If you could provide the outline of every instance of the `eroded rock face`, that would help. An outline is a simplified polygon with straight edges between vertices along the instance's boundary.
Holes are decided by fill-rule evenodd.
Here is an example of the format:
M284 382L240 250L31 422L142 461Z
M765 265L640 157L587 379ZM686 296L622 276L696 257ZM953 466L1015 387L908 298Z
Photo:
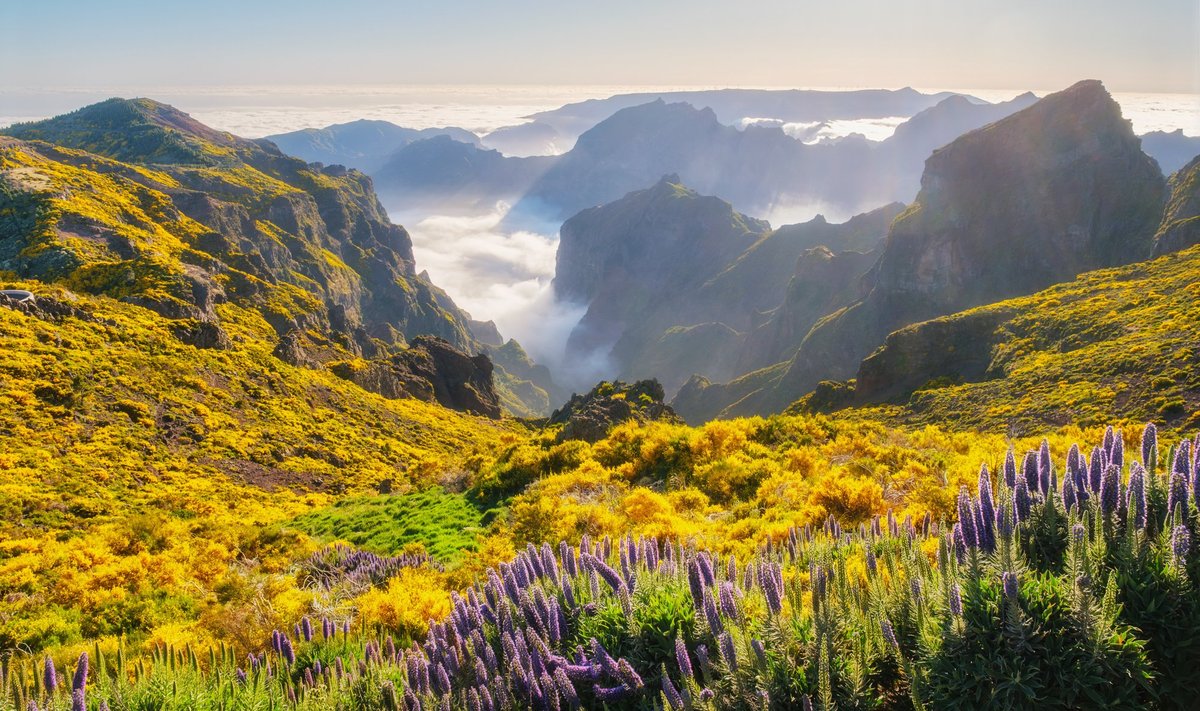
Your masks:
M1181 250L1200 243L1200 156L1198 156L1171 177L1169 182L1170 196L1162 222L1155 236L1154 255L1157 256Z
M663 402L664 396L662 385L655 380L644 380L628 385L619 381L601 383L584 395L575 394L564 406L553 413L548 421L550 425L564 425L557 437L558 441L575 440L594 442L604 438L611 427L625 421L634 420L642 422L655 420L680 421L671 408Z
M486 355L471 356L455 348L442 338L421 336L413 340L409 347L391 356L367 361L346 361L330 364L333 373L368 390L393 399L410 398L439 403L448 408L493 418L501 417L500 402L493 383L493 365Z

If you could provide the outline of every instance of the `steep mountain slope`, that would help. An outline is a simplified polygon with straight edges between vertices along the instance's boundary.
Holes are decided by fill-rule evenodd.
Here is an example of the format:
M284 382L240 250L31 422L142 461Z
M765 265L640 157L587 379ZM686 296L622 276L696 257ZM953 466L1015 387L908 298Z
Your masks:
M110 296L151 309L168 320L181 339L203 347L227 348L230 341L215 307L226 301L257 310L275 330L278 356L290 363L321 367L337 361L391 357L419 334L441 337L455 350L476 350L466 314L414 267L411 243L404 229L389 223L366 175L338 167L320 168L283 155L269 142L252 142L210 129L171 107L144 99L113 99L51 120L11 127L0 140L0 268L23 278L62 283L72 289ZM433 387L404 392L433 394Z
M892 402L877 413L907 423L934 423L959 428L1029 433L1067 424L1092 425L1117 415L1135 421L1156 421L1188 432L1200 425L1200 326L1193 314L1200 299L1200 247L1194 246L1178 253L1119 268L1089 272L1076 279L1030 296L1005 301L901 329L889 335L881 348L861 363L849 402L857 404Z
M457 141L477 145L479 141L476 135L467 130L453 127L443 128L414 129L402 127L386 121L364 119L320 128L310 128L265 137L285 153L309 162L320 162L326 164L339 164L371 174L383 165L392 153L414 142L443 134Z
M560 301L587 304L588 309L568 339L568 353L581 356L595 352L615 351L619 373L641 365L646 347L657 340L670 326L696 324L695 317L714 323L722 321L722 314L692 308L688 297L769 231L768 224L736 213L728 203L714 197L703 197L681 185L677 176L666 176L649 189L637 191L616 202L579 213L562 225L553 290ZM709 351L725 351L733 344L720 336L734 334L727 328L708 334L715 339L705 343ZM665 387L671 388L671 378L664 379Z
M747 333L764 325L782 301L799 258L808 250L827 244L839 249L870 248L880 240L902 205L891 205L837 226L821 218L771 231L768 225L736 212L729 203L714 197L704 197L683 186L677 176L666 176L650 189L637 191L604 206L583 211L563 224L554 287L559 300L587 305L587 311L569 338L569 351L583 358L597 351L610 358L622 378L659 378L670 393L695 372L718 378L733 376ZM828 303L829 293L820 293L821 303Z
M1200 242L1200 156L1197 156L1170 178L1169 182L1170 196L1162 222L1154 238L1154 255L1160 255L1186 248Z
M705 412L776 412L823 380L851 378L858 363L897 328L943 314L1037 290L1095 268L1137 261L1150 255L1152 233L1160 218L1164 184L1156 164L1142 153L1127 121L1099 82L1089 81L1048 97L1028 109L957 140L928 159L918 200L893 223L878 263L871 271L871 290L862 300L817 322L783 372L772 370L772 379L756 381L757 393L740 398L737 407L717 390L703 397L696 382L686 395L690 402L707 401ZM695 416L679 408L685 417Z
M183 271L203 271L202 280L225 274L233 297L245 297L264 305L279 333L314 325L329 329L332 319L363 326L371 336L393 343L425 332L443 337L460 348L472 343L463 318L443 295L417 275L407 232L388 221L364 174L331 168L318 170L278 152L270 143L252 142L209 129L171 107L148 100L113 99L48 121L11 127L4 132L19 139L45 141L55 146L8 144L6 166L49 177L51 185L27 193L43 217L37 263L25 249L19 270L28 276L66 278L66 268L50 273L41 264L61 264L118 278L122 269L171 271L179 286L167 291L164 310L190 300ZM138 201L156 200L155 209L180 224L153 239L120 238L119 230L92 224L84 205L56 197L53 183L75 180L81 187L125 185ZM81 170L119 176L109 180L95 180ZM107 199L96 187L91 202L101 204ZM99 283L94 276L90 283L102 291L117 284ZM122 163L94 161L94 153ZM139 221L152 224L155 214L148 214Z

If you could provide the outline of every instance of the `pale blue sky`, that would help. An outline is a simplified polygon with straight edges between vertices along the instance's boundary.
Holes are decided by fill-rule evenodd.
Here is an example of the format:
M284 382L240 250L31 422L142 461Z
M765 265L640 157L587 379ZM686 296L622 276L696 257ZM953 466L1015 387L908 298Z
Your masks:
M828 0L743 0L739 2L659 0L587 2L432 0L425 2L345 0L336 3L305 0L0 0L0 86L17 87L297 84L623 84L1021 88L1059 88L1082 78L1100 78L1114 91L1200 92L1200 4L1195 0L920 0Z

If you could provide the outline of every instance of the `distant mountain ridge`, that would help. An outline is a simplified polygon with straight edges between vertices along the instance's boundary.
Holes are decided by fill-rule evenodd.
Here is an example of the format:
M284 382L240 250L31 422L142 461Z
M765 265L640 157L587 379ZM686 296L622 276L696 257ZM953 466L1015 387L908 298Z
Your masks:
M1165 185L1157 165L1143 153L1129 125L1099 81L1085 81L1047 97L1031 107L962 137L929 157L917 201L893 222L877 263L869 270L870 289L862 299L819 320L787 363L747 375L723 387L695 378L678 395L675 408L686 418L778 411L825 380L842 380L853 376L858 363L898 328L966 308L1033 292L1092 269L1138 261L1150 256L1154 231L1161 219Z
M387 121L364 119L320 128L308 128L287 133L265 136L284 152L309 162L320 162L326 164L338 164L372 174L380 168L392 154L413 142L444 135L466 144L479 146L479 138L472 132L456 127L418 129L405 128Z

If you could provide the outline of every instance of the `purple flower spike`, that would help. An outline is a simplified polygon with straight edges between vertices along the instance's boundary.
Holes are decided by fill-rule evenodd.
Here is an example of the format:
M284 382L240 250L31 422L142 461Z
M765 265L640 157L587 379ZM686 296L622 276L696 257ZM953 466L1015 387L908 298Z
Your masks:
M964 543L969 548L974 548L978 547L978 537L975 523L975 519L971 504L970 498L964 485L960 490L957 501L959 518L960 529Z
M1016 466L1014 453L1011 447L1007 452L1003 470L1004 480L1007 486L1011 489L1015 487L1016 483Z
M886 619L882 619L880 623L882 633L886 642L892 646L895 650L899 651L900 647L891 622Z
M72 691L85 691L87 682L89 666L89 660L87 652L83 652L79 657L74 674L72 686Z
M44 662L44 671L43 682L48 694L53 695L58 685L57 676L57 672L53 660L47 655Z
M1029 490L1025 479L1018 479L1017 483L1013 496L1014 520L1017 524L1025 522L1029 518L1031 511L1031 499Z
M75 689L72 694L72 711L87 711L86 706L86 699L84 690L80 689Z
M949 600L949 607L951 614L957 617L961 617L963 613L961 591L958 583L953 583L950 589Z
M1002 575L1002 589L1005 599L1015 601L1018 599L1019 588L1018 581L1016 574L1012 572L1004 572Z
M682 638L678 636L675 642L675 648L676 660L680 670L681 677L685 680L689 680L694 678L694 674L687 648Z
M1048 439L1043 439L1039 448L1038 455L1038 489L1044 497L1049 495L1052 465Z
M1141 454L1143 466L1149 470L1153 470L1153 464L1152 459L1156 459L1157 453L1157 427L1152 423L1148 423L1144 428L1141 441Z
M1036 492L1039 488L1039 477L1038 456L1036 452L1027 452L1024 458L1022 468L1023 476L1027 489L1031 492Z
M1188 511L1188 488L1186 476L1181 471L1174 471L1171 476L1168 494L1167 510L1169 519L1175 515L1176 511L1180 512L1181 517L1186 519Z
M1173 560L1178 567L1183 567L1186 563L1187 556L1190 551L1190 535L1187 528L1182 525L1178 525L1173 531L1171 538L1171 547Z
M1146 472L1141 465L1135 463L1131 469L1128 486L1128 499L1127 506L1129 519L1137 530L1143 530L1147 523L1147 503L1145 485Z
M661 675L661 683L663 694L667 701L669 707L674 711L681 711L686 708L682 697L671 681L669 676L665 673Z
M1120 468L1114 465L1110 465L1105 469L1101 487L1101 509L1104 515L1108 516L1116 512L1118 506L1120 482Z
M719 647L722 658L731 671L737 672L737 659L736 652L731 637L728 632L723 632L718 640Z
M1099 494L1101 490L1101 482L1104 468L1103 461L1103 456L1100 449L1096 446L1091 453L1089 463L1089 486L1091 494Z

